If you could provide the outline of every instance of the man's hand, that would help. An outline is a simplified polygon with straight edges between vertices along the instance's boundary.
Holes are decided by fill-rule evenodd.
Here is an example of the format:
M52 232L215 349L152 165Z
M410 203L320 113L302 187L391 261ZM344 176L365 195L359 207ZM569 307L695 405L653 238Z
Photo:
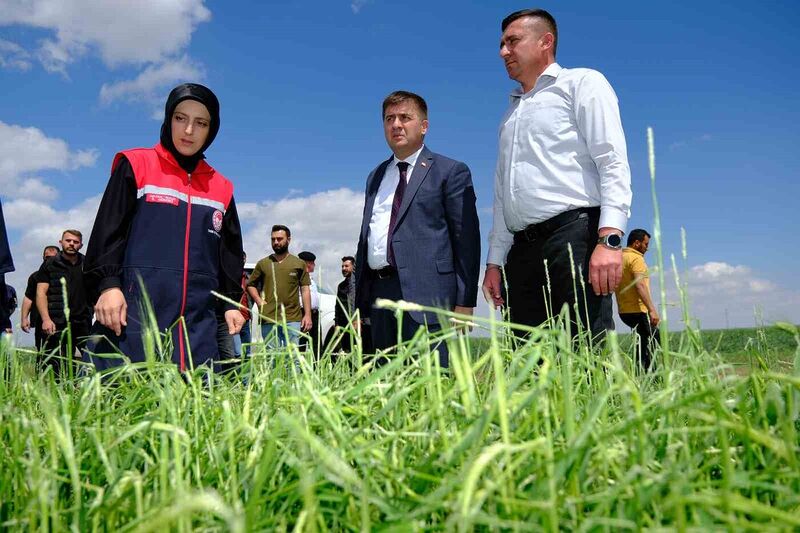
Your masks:
M234 335L239 333L245 322L245 320L241 313L238 309L231 310L225 311L224 315L225 321L228 327L229 334Z
M649 315L650 323L653 328L657 327L660 322L660 318L658 313L656 309L654 308L653 308L649 310Z
M606 295L614 292L619 284L622 274L622 251L610 249L602 245L597 245L595 248L590 260L589 273L589 279L596 295Z
M499 265L487 265L482 286L482 291L487 302L494 308L500 307L505 303L501 295L502 284Z
M30 321L29 316L23 316L21 320L20 326L23 331L27 333L30 332Z
M312 329L313 325L311 315L310 313L306 313L302 318L301 323L301 331L306 332L310 331Z
M452 312L460 314L472 316L474 313L474 308L471 307L455 306ZM470 320L461 320L454 318L450 319L457 325L455 326L464 327L469 331L472 331L473 327Z
M11 335L13 333L13 329L11 328L5 328L4 332L7 334Z
M123 292L118 288L109 288L102 292L94 308L95 314L98 322L112 330L117 335L121 335L123 327L127 326L127 304Z
M56 327L54 323L50 318L43 320L42 327L43 332L47 334L47 335L51 335L55 333L56 331Z

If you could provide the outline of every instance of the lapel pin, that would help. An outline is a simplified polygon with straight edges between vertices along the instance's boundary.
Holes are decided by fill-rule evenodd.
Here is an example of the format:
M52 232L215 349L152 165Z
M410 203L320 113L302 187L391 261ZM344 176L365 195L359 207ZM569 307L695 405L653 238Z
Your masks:
M424 167L428 166L427 165L425 162L421 162L421 166Z

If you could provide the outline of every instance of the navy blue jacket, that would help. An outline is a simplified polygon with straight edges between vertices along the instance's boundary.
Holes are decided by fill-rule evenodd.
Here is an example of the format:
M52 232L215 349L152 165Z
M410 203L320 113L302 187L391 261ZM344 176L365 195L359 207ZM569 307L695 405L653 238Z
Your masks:
M404 300L423 305L451 309L455 306L476 307L480 262L480 235L475 193L469 169L465 164L432 152L425 147L421 152L408 182L392 237L392 245ZM367 179L364 209L356 259L356 304L363 316L369 316L371 280L367 260L367 252L369 225L377 192L386 170L393 158L390 157L373 170ZM438 320L434 313L410 312L411 317L418 323L434 323Z
M117 155L113 165L112 177L102 200L87 251L86 267L90 296L93 301L107 288L116 287L122 290L127 302L127 326L119 337L97 322L92 334L105 336L112 346L101 342L89 348L96 354L120 351L134 361L144 361L145 347L143 338L152 317L158 333L170 328L170 335L163 339L172 347L172 359L182 371L188 368L191 359L195 366L218 359L216 310L223 307L210 291L217 291L237 302L241 296L242 243L231 183L202 160L190 175L179 166L172 154L159 144L155 148L130 150ZM97 369L106 368L120 361L95 357ZM153 314L144 312L149 305Z

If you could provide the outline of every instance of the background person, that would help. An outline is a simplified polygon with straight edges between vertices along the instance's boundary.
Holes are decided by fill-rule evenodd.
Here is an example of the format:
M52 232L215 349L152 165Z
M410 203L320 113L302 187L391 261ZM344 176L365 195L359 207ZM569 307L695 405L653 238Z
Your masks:
M7 315L6 307L10 304L5 301L7 293L5 279L5 274L15 270L10 248L8 242L7 235L2 207L2 203L0 200L0 321L4 322L10 318L10 314Z
M356 258L356 304L363 316L370 316L373 342L375 350L386 350L397 344L398 326L394 311L373 309L375 299L405 300L428 306L436 306L471 315L476 304L480 257L480 236L475 194L469 169L465 164L434 153L423 145L429 125L426 101L420 96L406 91L396 91L386 97L382 106L384 136L394 155L378 165L367 178L364 208ZM432 331L441 329L436 313L413 311L405 313L400 334L403 340L409 340L421 325ZM438 346L441 366L447 367L449 363L446 345Z
M643 257L649 248L650 236L644 229L635 229L628 235L627 246L623 251L623 271L621 281L616 293L620 319L634 331L639 336L639 350L641 367L646 371L652 368L651 348L660 343L660 334L657 327L660 321L659 314L650 294L649 274L647 265Z
M68 373L68 359L74 355L74 348L81 349L86 343L90 329L92 313L86 297L83 272L84 266L84 256L79 252L83 245L81 232L75 229L68 229L63 232L60 242L61 251L44 261L36 275L36 306L42 321L42 331L45 337L43 358L52 369L56 378L65 377ZM73 353L69 353L69 343L66 333L68 327L70 331L73 349ZM65 279L67 300L65 303L61 280ZM69 320L64 308L69 305ZM60 357L53 356L56 349Z
M316 255L308 251L303 251L298 254L298 258L304 261L306 265L306 270L309 276L310 283L309 288L311 312L311 326L309 333L312 343L312 350L314 355L314 359L318 361L320 354L319 349L320 345L319 341L320 335L319 326L319 292L313 274L315 270L315 265ZM307 344L306 338L301 338L300 343L301 349L305 348Z
M278 345L285 346L289 340L297 345L299 331L307 332L311 327L310 278L304 261L289 253L291 238L291 230L283 225L273 225L271 233L271 245L274 253L260 260L257 264L248 281L248 292L253 300L259 307L262 338L266 341L274 330ZM282 324L285 319L289 331L284 330Z
M344 279L337 285L337 299L334 314L334 323L336 328L329 333L329 337L336 333L338 334L337 329L347 328L353 319L353 314L355 311L355 278L354 274L355 266L355 258L351 256L344 256L342 259L341 272ZM349 352L351 349L351 336L345 332L338 346L334 347L332 351L341 351ZM330 339L326 339L326 348Z
M604 76L591 68L565 69L555 62L558 33L555 19L546 10L536 9L514 12L501 23L500 54L510 78L521 84L511 93L510 105L500 124L499 149L494 188L493 225L489 238L489 251L483 285L485 294L495 307L508 303L511 321L536 327L548 320L549 312L556 316L566 304L574 321L589 322L582 325L598 338L614 327L611 294L620 282L622 260L621 237L626 227L631 200L630 177L625 139L616 95ZM587 291L583 294L581 281L573 279L569 246ZM508 285L508 302L503 299L500 266L504 264ZM572 307L577 300L577 313Z
M215 138L220 127L219 102L211 90L199 84L187 83L174 88L167 99L159 144L151 148L133 149L117 153L112 164L111 175L98 211L88 248L86 270L97 320L94 333L103 338L91 349L98 354L121 352L134 361L144 361L145 350L142 338L149 317L141 313L144 300L139 279L150 301L159 333L171 327L172 360L183 372L191 362L196 366L218 360L216 308L222 307L229 334L238 333L243 318L234 305L221 302L210 293L216 291L237 302L240 298L243 254L241 232L231 182L207 163L204 154ZM95 366L100 369L121 364L120 359L94 357Z
M0 333L11 334L13 333L11 318L18 305L18 302L16 290L13 286L4 283L0 286L0 290L4 292L0 297L0 304L3 308L0 312Z
M239 311L243 318L244 322L238 335L234 335L234 349L237 357L245 358L249 350L249 345L252 341L251 328L251 311L252 303L249 297L247 289L247 282L248 278L247 274L243 271L241 283L242 291L242 298L241 296ZM245 266L247 259L247 254L243 253L242 265Z
M31 273L28 279L24 296L21 308L21 329L27 333L33 326L35 345L38 352L42 349L45 337L42 330L42 321L35 304L37 283L35 278L38 271ZM58 252L58 247L52 245L44 247L42 255L43 263L47 258L55 256Z

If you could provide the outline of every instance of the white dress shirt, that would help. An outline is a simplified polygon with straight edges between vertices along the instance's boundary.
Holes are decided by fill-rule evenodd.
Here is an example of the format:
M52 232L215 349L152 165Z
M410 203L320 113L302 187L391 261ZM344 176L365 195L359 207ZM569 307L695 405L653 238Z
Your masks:
M546 68L530 91L524 94L520 88L511 94L510 105L501 123L499 133L499 151L494 185L493 225L489 238L488 263L502 265L513 242L513 233L569 210L582 207L601 206L599 227L610 227L625 231L631 203L630 172L617 98L611 86L602 74L590 69L566 69L554 63Z
M404 162L409 164L405 180L410 180L416 161L424 146L406 159L400 160L395 156L387 167L376 196L370 221L367 246L368 264L371 269L376 270L383 268L389 265L387 258L387 240L394 194L398 184L400 175L397 163Z
M310 293L310 301L312 310L319 310L319 294L317 286L311 274L309 274L310 282L310 287L309 285ZM303 307L302 292L302 286L301 288L299 298L301 308Z

